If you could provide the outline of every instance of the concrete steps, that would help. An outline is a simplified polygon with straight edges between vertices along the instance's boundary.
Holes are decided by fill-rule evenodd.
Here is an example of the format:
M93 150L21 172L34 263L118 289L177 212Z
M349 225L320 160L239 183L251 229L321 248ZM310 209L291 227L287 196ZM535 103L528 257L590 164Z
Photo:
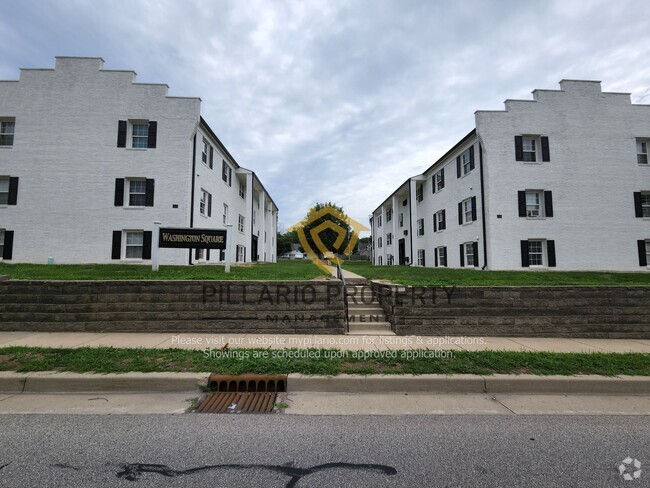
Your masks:
M394 335L391 324L387 320L383 309L374 295L368 283L348 286L348 307L349 335Z

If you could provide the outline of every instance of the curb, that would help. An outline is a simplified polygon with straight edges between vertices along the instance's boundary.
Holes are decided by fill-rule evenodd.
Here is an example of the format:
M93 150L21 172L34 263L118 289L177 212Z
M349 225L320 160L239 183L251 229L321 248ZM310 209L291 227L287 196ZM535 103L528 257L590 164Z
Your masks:
M333 377L290 374L287 382L288 392L387 393L476 393L523 394L650 395L650 377L628 376L609 377L597 376L563 376L501 375L486 376L474 375L341 375ZM149 373L101 374L58 372L42 372L28 373L0 372L0 393L72 393L117 392L121 393L166 392L185 392L198 391L207 384L209 373Z

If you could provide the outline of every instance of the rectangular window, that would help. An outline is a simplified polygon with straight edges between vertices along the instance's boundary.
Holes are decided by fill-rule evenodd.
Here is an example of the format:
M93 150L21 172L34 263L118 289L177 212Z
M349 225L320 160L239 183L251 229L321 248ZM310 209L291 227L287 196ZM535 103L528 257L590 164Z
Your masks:
M239 214L238 219L238 231L242 233L244 232L245 224L245 219L243 215Z
M126 251L125 255L127 259L142 259L143 255L144 233L141 231L126 231Z
M223 225L226 225L228 222L228 206L227 204L223 204Z
M650 218L650 193L641 193L641 201L642 213L642 217L646 218Z
M3 120L5 121L0 121L0 146L13 146L15 129L15 121Z
M535 191L526 191L526 217L538 217L542 216L541 209L541 192Z
M386 242L387 246L390 246L392 243L392 233L388 233L386 236Z
M9 201L9 191L10 181L9 177L0 177L0 205L7 205Z
M195 259L198 260L204 260L205 258L205 249L196 249L195 252Z
M222 179L228 186L232 186L232 169L225 160L222 160Z
M382 237L379 237L377 242L377 246L378 248L382 248Z
M202 158L202 162L207 166L209 166L209 161L210 145L206 139L204 137L203 141Z
M382 256L379 256L378 259L378 265L382 266L380 265L384 264L382 262Z
M419 249L417 252L417 262L418 266L425 266L425 250L423 249Z
M4 254L5 235L5 231L4 229L0 229L0 258L2 258Z
M439 191L444 188L445 184L444 179L444 169L442 169L434 175L434 192Z
M382 225L382 217L380 214L377 219L378 227L381 227Z
M418 219L417 222L417 236L423 236L424 234L424 219Z
M466 223L471 222L473 221L472 217L473 213L472 203L472 199L468 199L463 201L464 222Z
M141 207L145 206L146 202L146 179L131 179L133 180L128 180L129 184L129 206L134 206Z
M474 247L475 247L473 242L466 242L468 243L464 243L465 261L465 265L468 266L475 266L475 264Z
M463 174L467 174L473 169L472 166L472 160L470 152L470 149L467 149L462 155L462 160Z
M446 247L442 246L436 248L437 262L437 266L442 267L447 267Z
M646 263L650 263L650 240L646 240L645 243L646 261ZM1 253L0 255L1 257Z
M404 215L405 214L401 213L399 215L399 219L398 221L400 229L404 224Z
M638 164L648 164L648 160L647 141L637 140L636 146L637 148L637 160Z
M523 157L523 161L528 162L536 162L536 143L535 139L527 137L522 137Z
M389 222L392 220L392 208L391 208L386 211L386 221Z
M147 123L132 123L132 148L148 148L149 124Z
M243 182L239 182L239 196L244 199L245 199L245 185Z
M210 210L211 194L206 191L202 189L201 191L200 208L200 214L206 216L210 216Z
M543 248L541 240L529 240L528 243L528 257L530 266L543 266Z
M445 210L439 210L434 216L434 231L438 232L444 230L445 230L446 226L445 217Z
M239 262L244 262L245 260L245 246L241 245L237 245L236 248L236 261Z
M416 200L417 202L421 202L423 199L423 185L418 185L416 188Z

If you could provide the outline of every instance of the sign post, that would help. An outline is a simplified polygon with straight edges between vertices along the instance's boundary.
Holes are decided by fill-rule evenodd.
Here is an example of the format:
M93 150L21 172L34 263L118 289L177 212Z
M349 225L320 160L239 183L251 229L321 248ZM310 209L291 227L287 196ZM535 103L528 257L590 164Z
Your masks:
M159 269L159 233L161 222L159 221L154 221L154 228L152 234L152 247L151 251L152 255L152 271L157 272Z
M231 264L232 256L232 229L233 225L229 223L230 224L226 224L226 237L225 260L225 273L229 273Z

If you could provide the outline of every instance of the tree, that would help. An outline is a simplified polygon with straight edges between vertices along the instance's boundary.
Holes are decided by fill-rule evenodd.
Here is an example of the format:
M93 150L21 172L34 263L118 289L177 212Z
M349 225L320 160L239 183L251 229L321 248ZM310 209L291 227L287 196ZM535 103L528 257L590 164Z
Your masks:
M308 248L317 254L322 255L327 252L331 252L337 254L343 254L346 250L354 234L353 230L349 223L349 218L345 213L342 207L337 206L330 202L325 203L318 203L313 207L309 211L301 226L304 237ZM315 241L311 231L315 229L319 229L316 234L321 241L322 245Z
M291 248L292 244L299 244L299 240L296 231L285 231L287 232L277 234L277 256L288 253L292 250Z

